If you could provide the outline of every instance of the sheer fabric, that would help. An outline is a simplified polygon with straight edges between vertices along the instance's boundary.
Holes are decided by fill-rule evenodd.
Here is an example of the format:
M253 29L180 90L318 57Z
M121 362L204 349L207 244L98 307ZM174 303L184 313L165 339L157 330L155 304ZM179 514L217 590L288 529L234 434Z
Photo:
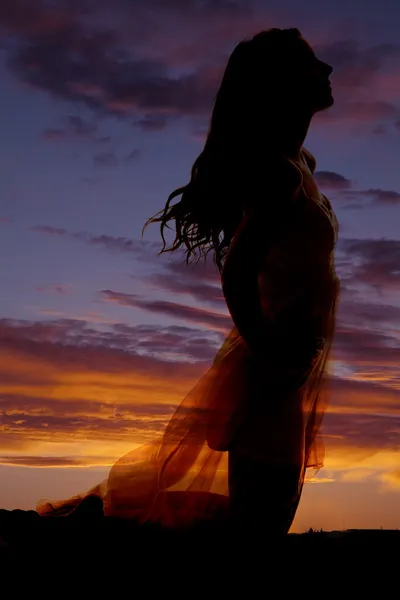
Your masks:
M43 515L64 515L72 513L85 497L94 495L102 498L105 515L132 518L139 522L156 522L166 526L189 525L197 519L225 518L228 508L228 452L272 465L277 469L297 464L300 475L297 485L299 495L303 485L323 464L324 450L320 428L330 395L328 363L335 326L335 317L339 286L334 265L334 251L338 230L338 221L327 198L319 193L309 171L298 198L301 208L292 224L287 226L284 234L265 258L259 278L259 288L265 314L272 324L271 338L262 357L252 355L235 327L231 330L209 369L180 404L161 437L123 456L112 468L107 479L88 492L66 501L38 503L37 511ZM236 472L230 471L231 488ZM305 161L300 168L307 170Z

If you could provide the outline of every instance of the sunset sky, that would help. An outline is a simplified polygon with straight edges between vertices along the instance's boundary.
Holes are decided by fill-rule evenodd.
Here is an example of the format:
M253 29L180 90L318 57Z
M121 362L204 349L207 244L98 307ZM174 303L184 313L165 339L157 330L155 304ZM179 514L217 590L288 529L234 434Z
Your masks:
M270 27L298 27L320 57L333 65L334 107L314 119L305 145L317 158L316 180L334 205L341 225L336 265L342 284L337 334L334 345L334 396L324 424L327 460L316 481L307 485L292 531L318 526L326 529L400 527L400 5L398 1L306 0L1 0L0 7L0 482L0 508L33 509L39 497L62 498L83 491L101 480L118 457L161 432L176 406L209 365L231 324L212 264L188 269L180 256L156 258L159 245L157 226L150 227L141 241L141 229L146 218L161 209L170 191L188 182L193 161L201 151L213 101L228 56L240 39Z

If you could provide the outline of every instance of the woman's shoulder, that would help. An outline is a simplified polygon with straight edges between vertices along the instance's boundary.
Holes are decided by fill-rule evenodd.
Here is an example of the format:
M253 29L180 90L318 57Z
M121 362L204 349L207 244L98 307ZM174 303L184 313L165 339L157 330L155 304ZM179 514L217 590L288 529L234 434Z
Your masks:
M293 160L282 154L272 154L266 157L266 163L263 170L264 176L264 186L268 192L281 193L285 195L290 195L295 194L297 190L301 187L303 178L302 171L299 165Z
M310 151L303 147L302 146L302 150L301 150L303 158L311 172L313 174L316 168L316 160L314 156L312 155Z

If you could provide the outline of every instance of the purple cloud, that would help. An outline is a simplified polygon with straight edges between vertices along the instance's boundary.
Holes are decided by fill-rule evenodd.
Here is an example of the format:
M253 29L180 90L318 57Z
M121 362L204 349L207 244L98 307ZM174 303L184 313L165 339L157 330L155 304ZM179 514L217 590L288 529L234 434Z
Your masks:
M133 125L147 132L153 132L160 131L166 128L167 124L168 124L168 120L166 115L149 115L142 118L133 123L135 124Z
M342 182L339 175L339 178L334 177L322 175L320 178L317 173L317 182L321 188L330 188L336 192L336 198L344 202L351 202L351 204L343 204L343 208L350 209L359 209L366 206L377 205L386 205L388 206L400 204L400 193L394 190L387 190L379 188L373 188L362 190L350 189L351 184L348 180ZM350 184L347 188L346 181Z
M50 235L59 236L63 236L68 235L68 231L66 229L62 228L56 228L51 226L43 225L37 225L39 226L34 226L30 227L30 230L35 232L42 233Z
M42 139L49 140L57 140L71 137L86 138L93 138L97 131L97 125L76 115L68 115L65 119L65 126L62 128L48 128L44 130L41 135Z
M129 306L142 309L149 312L167 315L171 317L209 327L218 331L223 331L227 332L232 325L230 316L198 308L167 301L157 300L146 300L134 294L130 294L108 290L102 290L101 293L104 300L117 303L122 306Z
M387 63L391 59L400 56L400 44L396 43L384 43L366 46L362 46L361 42L355 39L337 40L316 46L316 53L324 60L334 65L335 70L333 77L336 85L348 91L363 88L369 88L374 74L381 70Z
M95 323L81 319L61 318L51 320L37 321L0 319L0 342L32 342L41 344L48 343L63 347L69 346L104 351L129 353L133 357L140 353L141 358L145 356L171 359L171 357L199 362L211 359L223 337L221 333L213 331L206 335L203 330L197 328L180 326L164 326L144 325L130 326L123 323L104 324L99 329Z
M110 142L111 140L111 136L103 136L99 138L98 137L97 142L100 144L106 144Z
M63 285L59 284L54 284L50 286L41 286L36 288L37 291L42 292L49 292L47 291L55 292L61 295L65 295L68 291L68 286Z
M62 139L66 136L65 130L58 128L47 128L42 131L41 136L42 139L52 141Z
M109 152L104 152L95 154L93 158L94 158L94 162L97 167L109 167L116 166L119 162L117 157L116 156L113 151L107 151Z
M374 189L370 189L359 192L362 194L369 196L375 204L383 204L394 205L400 203L400 193L392 190Z
M192 282L187 279L174 279L167 275L159 274L148 279L152 282L160 289L163 289L176 294L190 295L198 301L213 304L219 307L225 306L225 301L222 292L221 287L211 285L198 279L197 282Z
M322 188L326 188L336 190L344 190L352 187L352 182L348 179L342 175L338 173L330 171L318 171L313 175L318 184Z
M349 257L358 259L358 264L353 267L352 275L353 281L364 283L378 289L384 289L397 288L400 281L400 241L383 239L373 240L369 239L365 240L349 239L342 241L342 247Z
M142 151L139 149L133 149L125 158L125 162L131 163L130 162L138 160L141 156L142 155Z
M90 137L94 136L97 131L97 125L92 122L88 121L84 119L80 116L74 115L70 115L67 117L67 121L72 134L79 137Z
M154 253L160 249L160 244L143 240L136 240L131 238L110 236L103 234L97 235L86 232L70 232L63 228L58 228L45 225L31 226L29 231L55 236L65 237L69 239L84 242L92 246L102 247L112 252L139 254L147 254Z
M271 23L271 13L254 3L220 0L203 2L201 13L195 0L162 3L155 0L136 0L135 9L125 0L99 3L59 1L57 5L50 7L43 2L23 0L3 0L0 16L3 32L14 41L6 46L9 69L20 79L58 99L87 107L96 112L130 119L132 124L147 131L161 130L169 123L182 116L205 119L209 117L212 102L230 51L235 43ZM388 61L399 54L399 45L387 43L363 46L355 40L339 40L316 46L317 54L334 64L335 88L346 94L372 88L374 74L384 69ZM343 118L374 120L380 118L398 118L399 110L388 101L374 98L367 102L358 96L351 102L340 102L322 118ZM118 24L109 25L111 12L122 16Z

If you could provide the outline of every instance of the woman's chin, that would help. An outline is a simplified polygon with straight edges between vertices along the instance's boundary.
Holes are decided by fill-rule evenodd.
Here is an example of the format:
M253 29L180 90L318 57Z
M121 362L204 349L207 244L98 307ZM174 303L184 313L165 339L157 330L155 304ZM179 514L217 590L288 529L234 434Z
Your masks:
M331 107L334 103L335 102L332 93L328 93L325 97L320 99L320 100L317 104L314 109L314 112L319 112L327 109Z

